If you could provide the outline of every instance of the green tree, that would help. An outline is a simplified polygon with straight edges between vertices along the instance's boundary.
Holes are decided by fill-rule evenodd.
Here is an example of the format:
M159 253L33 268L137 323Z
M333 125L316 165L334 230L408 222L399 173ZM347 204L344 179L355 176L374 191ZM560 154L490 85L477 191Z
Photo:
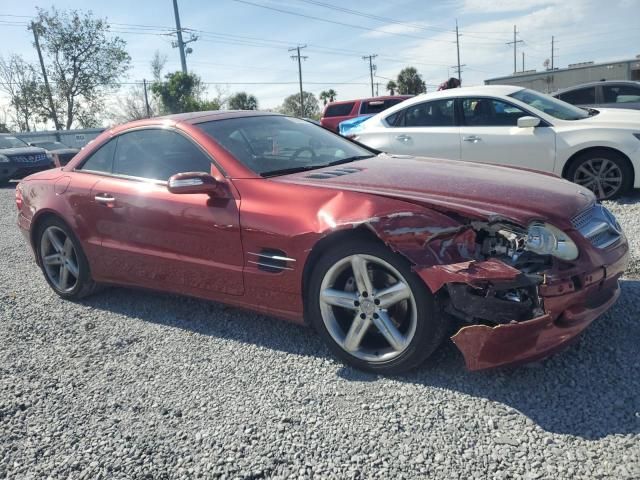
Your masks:
M151 87L152 92L156 95L161 105L161 110L165 113L179 113L196 111L217 110L222 106L218 100L206 100L202 98L205 92L199 76L195 74L184 73L179 71L165 75L165 81L154 82Z
M330 90L326 90L322 91L319 95L319 99L323 101L323 105L325 105L329 102L333 102L337 96L337 92L332 89L328 89Z
M245 92L238 92L230 97L228 100L228 108L234 110L258 110L258 102L256 97Z
M398 87L395 81L391 80L387 83L386 88L387 92L388 91L390 95L395 95L395 93L398 88Z
M399 94L408 95L415 95L426 92L426 86L421 76L414 67L407 67L400 72L397 78L397 90Z
M304 111L301 113L300 100L300 93L293 94L285 98L283 104L280 108L279 111L284 114L309 118L319 118L320 113L320 109L318 101L312 93L304 91L303 93Z
M51 108L42 87L40 94L39 107L44 117L52 120L55 116L64 128L69 129L76 124L84 127L96 124L98 116L105 108L105 96L108 91L116 86L119 79L126 73L130 65L130 57L125 49L126 41L109 33L110 27L105 19L95 18L92 13L75 10L59 11L54 7L49 10L38 9L37 19L32 25L37 31L54 99L55 115Z

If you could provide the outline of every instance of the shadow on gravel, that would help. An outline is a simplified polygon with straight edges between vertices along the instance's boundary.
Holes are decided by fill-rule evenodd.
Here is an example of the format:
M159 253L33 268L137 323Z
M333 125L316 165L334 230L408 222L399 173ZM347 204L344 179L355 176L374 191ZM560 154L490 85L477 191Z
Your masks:
M640 303L640 280L623 280L621 298L611 311L595 321L575 345L543 362L519 367L472 373L462 368L461 357L450 342L445 346L419 370L398 379L409 383L452 390L502 403L521 412L546 431L572 435L591 440L617 434L640 434L640 355L637 340L640 336L640 324L637 307Z
M596 439L615 434L635 434L640 432L640 358L637 341L640 336L640 324L637 313L640 302L640 280L624 280L622 284L623 292L616 306L592 325L575 345L543 362L527 366L472 373L465 370L461 356L451 342L445 343L423 367L416 371L393 379L428 388L437 387L499 402L524 414L546 431L573 435L587 439ZM253 344L292 354L322 358L331 358L326 348L314 332L307 328L213 303L175 296L115 288L82 301L85 305L162 325L184 329L205 335ZM342 366L337 375L349 382L385 382L389 379Z

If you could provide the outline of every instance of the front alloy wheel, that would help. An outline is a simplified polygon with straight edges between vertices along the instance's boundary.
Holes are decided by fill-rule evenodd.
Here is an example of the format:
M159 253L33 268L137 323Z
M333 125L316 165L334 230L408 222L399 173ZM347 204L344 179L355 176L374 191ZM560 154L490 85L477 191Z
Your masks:
M390 360L400 355L408 346L415 333L417 317L415 300L410 288L400 273L393 267L382 259L369 255L356 254L348 256L333 265L325 275L320 289L320 303L323 321L330 335L343 349L359 359L376 363Z
M311 322L325 339L335 354L347 363L365 370L387 373L397 373L408 370L422 363L440 343L446 328L446 319L435 307L433 297L419 277L412 271L409 262L380 243L368 239L347 242L322 255L312 274L308 296L308 312Z

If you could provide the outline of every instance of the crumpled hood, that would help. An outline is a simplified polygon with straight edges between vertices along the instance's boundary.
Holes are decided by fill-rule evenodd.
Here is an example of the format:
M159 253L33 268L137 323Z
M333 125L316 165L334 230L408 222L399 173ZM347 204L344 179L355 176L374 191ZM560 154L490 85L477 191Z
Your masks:
M342 189L396 198L423 204L444 211L452 211L478 218L505 217L524 226L534 220L548 221L562 228L571 228L570 219L596 200L589 190L550 174L538 173L526 170L478 163L406 156L395 156L383 154L373 158L347 164L278 177L279 181ZM348 172L335 175L329 172Z

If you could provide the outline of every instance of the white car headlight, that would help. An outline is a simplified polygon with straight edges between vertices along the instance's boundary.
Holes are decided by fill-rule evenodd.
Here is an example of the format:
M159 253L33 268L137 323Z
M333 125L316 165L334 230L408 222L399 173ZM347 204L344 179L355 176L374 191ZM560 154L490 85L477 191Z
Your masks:
M4 155L0 154L0 163L9 163L10 161L8 157Z
M543 255L552 255L563 260L569 261L574 260L578 257L578 249L574 242L569 237L569 236L559 229L547 223L534 223L529 226L526 241L525 249Z

